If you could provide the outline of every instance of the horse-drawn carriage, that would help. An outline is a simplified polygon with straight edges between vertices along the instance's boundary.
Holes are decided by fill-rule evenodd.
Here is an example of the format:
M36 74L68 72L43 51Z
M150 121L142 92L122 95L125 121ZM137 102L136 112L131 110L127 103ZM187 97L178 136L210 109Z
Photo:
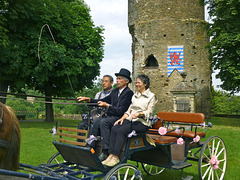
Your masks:
M211 127L211 123L205 124L205 118L203 114L199 113L162 112L161 112L157 114L158 120L147 133L135 135L128 137L125 145L122 151L120 163L112 168L103 165L98 157L101 150L101 144L94 149L88 146L83 140L86 139L88 131L75 128L58 125L57 130L59 137L57 141L53 141L54 145L59 152L50 158L47 164L40 164L38 167L20 163L20 169L27 171L29 173L23 173L0 169L0 176L15 178L38 179L103 179L107 180L114 179L142 179L142 173L139 169L140 164L147 175L157 175L167 169L182 170L192 165L189 160L198 161L198 169L199 179L223 179L226 171L227 157L225 144L221 138L217 136L210 136L205 142L201 141L205 136L204 128ZM135 161L137 166L127 163ZM184 179L192 179L192 177L188 176ZM63 158L59 162L57 158ZM181 172L181 178L183 179Z

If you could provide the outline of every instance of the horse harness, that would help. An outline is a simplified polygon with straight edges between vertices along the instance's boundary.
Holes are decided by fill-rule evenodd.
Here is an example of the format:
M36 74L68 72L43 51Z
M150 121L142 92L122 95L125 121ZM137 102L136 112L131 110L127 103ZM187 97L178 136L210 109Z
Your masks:
M0 148L8 148L9 146L9 141L1 139L0 140ZM2 103L0 103L1 112L0 123L0 127L2 125L4 116L4 109Z

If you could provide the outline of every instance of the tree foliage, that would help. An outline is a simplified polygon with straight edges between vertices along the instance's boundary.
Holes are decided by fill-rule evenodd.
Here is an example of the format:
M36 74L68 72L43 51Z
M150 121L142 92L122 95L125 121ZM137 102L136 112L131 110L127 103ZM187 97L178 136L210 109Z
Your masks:
M7 34L9 41L8 47L0 46L0 62L1 66L0 77L0 83L7 85L13 92L20 91L26 87L29 89L35 89L49 97L53 96L68 97L73 96L73 90L77 91L93 85L92 81L99 73L100 68L99 64L103 56L103 39L102 34L103 28L94 26L93 22L89 13L89 9L83 0L43 0L39 1L31 0L9 0L8 9L3 15L6 20L5 27L8 32ZM38 49L40 32L41 28L42 29L39 49ZM38 59L38 51L40 57Z
M23 86L23 83L19 86L16 84L21 80L30 87L33 87L41 92L46 93L46 84L54 96L68 96L72 95L66 75L68 74L75 90L80 90L85 86L90 87L94 78L99 74L99 63L102 59L103 53L102 44L103 46L103 38L101 37L102 29L98 27L94 27L93 23L89 14L89 10L83 1L75 0L70 1L56 0L44 0L40 1L28 0L9 0L9 10L4 15L7 21L8 36L11 44L6 48L1 49L1 61L5 63L6 71L4 71L5 79L11 75L18 78L16 83L14 79L10 83L12 89L20 90ZM43 29L39 50L40 60L37 59L39 34L41 29L44 24L48 24L56 41L56 45L53 41L47 28Z
M6 12L7 6L8 3L4 0L1 0L0 3L0 36L1 34L0 38L1 36L0 41L0 46L6 46L8 42L8 38L6 32L7 34L7 30L4 26L5 22L6 24L6 18L2 15Z
M213 68L221 70L216 76L221 79L223 83L221 87L225 90L232 92L232 93L240 91L240 0L204 0L206 5L208 5L209 15L211 20L208 28L209 36L211 36L211 41L209 45Z
M213 114L223 114L232 115L230 114L239 115L240 113L240 96L232 95L222 91L215 91L213 87L212 86L211 100L212 106L211 104L212 109L211 110Z

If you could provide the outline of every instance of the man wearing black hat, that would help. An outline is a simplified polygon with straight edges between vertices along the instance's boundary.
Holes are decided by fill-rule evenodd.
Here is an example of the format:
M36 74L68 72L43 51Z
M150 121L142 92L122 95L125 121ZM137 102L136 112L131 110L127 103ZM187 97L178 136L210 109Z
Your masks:
M99 100L88 98L90 97L77 97L78 101L85 101L93 103L98 103L98 106L106 108L107 110L106 114L101 118L97 119L93 122L93 127L90 132L90 136L92 135L95 137L99 135L99 134L103 137L102 144L102 153L99 157L102 162L108 155L109 138L111 129L115 122L117 120L123 116L123 115L127 110L131 103L131 99L133 95L133 93L128 86L128 84L132 82L132 80L130 76L132 74L126 69L122 68L119 73L115 73L115 74L117 78L117 88L114 89L109 96ZM95 147L95 142L94 140L92 144L91 142L91 146Z

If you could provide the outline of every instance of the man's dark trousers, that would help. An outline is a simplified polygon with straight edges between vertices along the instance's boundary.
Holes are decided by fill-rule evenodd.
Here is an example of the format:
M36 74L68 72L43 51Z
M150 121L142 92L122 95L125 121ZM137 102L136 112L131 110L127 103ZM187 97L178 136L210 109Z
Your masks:
M102 148L103 150L107 150L109 145L109 138L111 129L114 124L116 120L120 119L127 110L131 103L131 99L133 95L133 93L127 86L118 97L119 92L119 88L114 89L109 96L106 97L100 100L97 100L91 99L92 104L93 103L100 101L106 102L111 105L108 107L107 112L102 118L97 119L93 122L93 126L91 130L90 135L92 135L96 136L101 135L103 138L102 144ZM90 145L93 146L94 144Z
M93 121L93 128L92 126L90 134L96 136L101 135L102 139L102 149L108 149L109 145L110 135L112 126L114 125L115 121L119 119L119 117L117 116L104 116L104 117L97 119ZM90 145L93 147L95 147L95 141L92 141L94 142ZM100 132L102 134L97 134Z

